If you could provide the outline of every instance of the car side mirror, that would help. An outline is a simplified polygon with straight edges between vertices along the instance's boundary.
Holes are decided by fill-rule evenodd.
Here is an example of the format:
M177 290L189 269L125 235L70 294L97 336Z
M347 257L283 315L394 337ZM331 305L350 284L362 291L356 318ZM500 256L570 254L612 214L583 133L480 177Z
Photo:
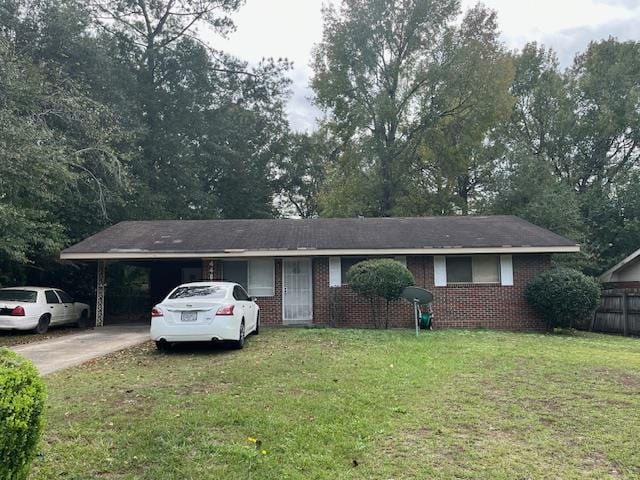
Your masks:
M257 297L250 297L251 301L253 302L257 302Z

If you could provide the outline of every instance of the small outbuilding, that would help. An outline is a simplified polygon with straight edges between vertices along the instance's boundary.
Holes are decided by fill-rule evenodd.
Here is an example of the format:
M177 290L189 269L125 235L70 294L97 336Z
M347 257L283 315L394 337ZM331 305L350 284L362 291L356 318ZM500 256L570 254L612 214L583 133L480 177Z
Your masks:
M527 284L537 274L551 267L551 254L579 252L579 244L514 216L457 216L453 217L172 221L129 221L116 224L63 251L60 258L70 261L96 262L98 273L96 306L97 326L105 320L105 270L112 263L123 262L148 269L150 303L158 302L175 286L186 281L225 280L242 284L260 305L263 325L286 325L372 326L372 309L370 303L350 290L346 280L348 268L363 260L373 258L393 258L407 266L419 286L433 292L434 327L485 328L520 330L544 330L544 323L526 303L524 293ZM391 326L411 326L413 321L411 306L399 300L391 309Z
M640 289L640 248L627 257L600 276L600 280L606 289Z

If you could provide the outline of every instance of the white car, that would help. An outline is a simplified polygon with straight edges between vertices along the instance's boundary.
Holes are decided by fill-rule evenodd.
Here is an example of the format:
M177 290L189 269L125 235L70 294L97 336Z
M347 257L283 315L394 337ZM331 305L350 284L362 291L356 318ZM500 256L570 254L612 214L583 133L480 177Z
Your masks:
M90 311L89 305L83 303L75 302L68 294L61 290L47 287L14 287L0 289L0 330L32 330L40 334L45 333L51 325L73 324L86 325Z
M195 282L181 285L172 290L166 298L152 309L151 336L159 350L165 350L171 343L182 342L219 341L233 341L237 348L243 348L246 336L251 333L259 334L260 316L259 307L240 285L229 282Z

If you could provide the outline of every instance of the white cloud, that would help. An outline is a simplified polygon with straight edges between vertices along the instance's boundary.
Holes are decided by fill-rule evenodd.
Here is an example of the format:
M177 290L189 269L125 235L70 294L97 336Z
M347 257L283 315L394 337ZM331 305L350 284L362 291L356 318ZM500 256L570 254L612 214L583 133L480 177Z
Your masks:
M224 50L252 63L256 63L264 57L285 57L294 62L294 69L290 76L294 82L293 93L288 110L290 121L293 127L299 130L308 130L312 128L319 113L310 103L311 92L308 87L311 71L309 64L313 45L321 39L322 31L321 8L324 0L247 0L246 4L234 17L238 30L227 39L209 37L208 41L216 48ZM502 37L509 48L521 48L526 42L537 41L557 51L563 65L568 65L576 53L584 50L590 41L615 36L622 40L640 39L640 0L483 0L484 4L498 12ZM476 4L476 0L462 0L462 6L466 9Z

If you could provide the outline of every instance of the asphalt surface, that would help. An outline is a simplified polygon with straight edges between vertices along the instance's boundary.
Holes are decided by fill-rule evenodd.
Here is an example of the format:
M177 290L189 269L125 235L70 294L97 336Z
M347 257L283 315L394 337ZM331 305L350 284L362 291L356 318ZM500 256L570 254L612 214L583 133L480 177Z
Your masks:
M10 347L14 351L34 362L41 375L45 375L86 362L99 357L143 343L149 340L149 325L112 325L48 340Z

